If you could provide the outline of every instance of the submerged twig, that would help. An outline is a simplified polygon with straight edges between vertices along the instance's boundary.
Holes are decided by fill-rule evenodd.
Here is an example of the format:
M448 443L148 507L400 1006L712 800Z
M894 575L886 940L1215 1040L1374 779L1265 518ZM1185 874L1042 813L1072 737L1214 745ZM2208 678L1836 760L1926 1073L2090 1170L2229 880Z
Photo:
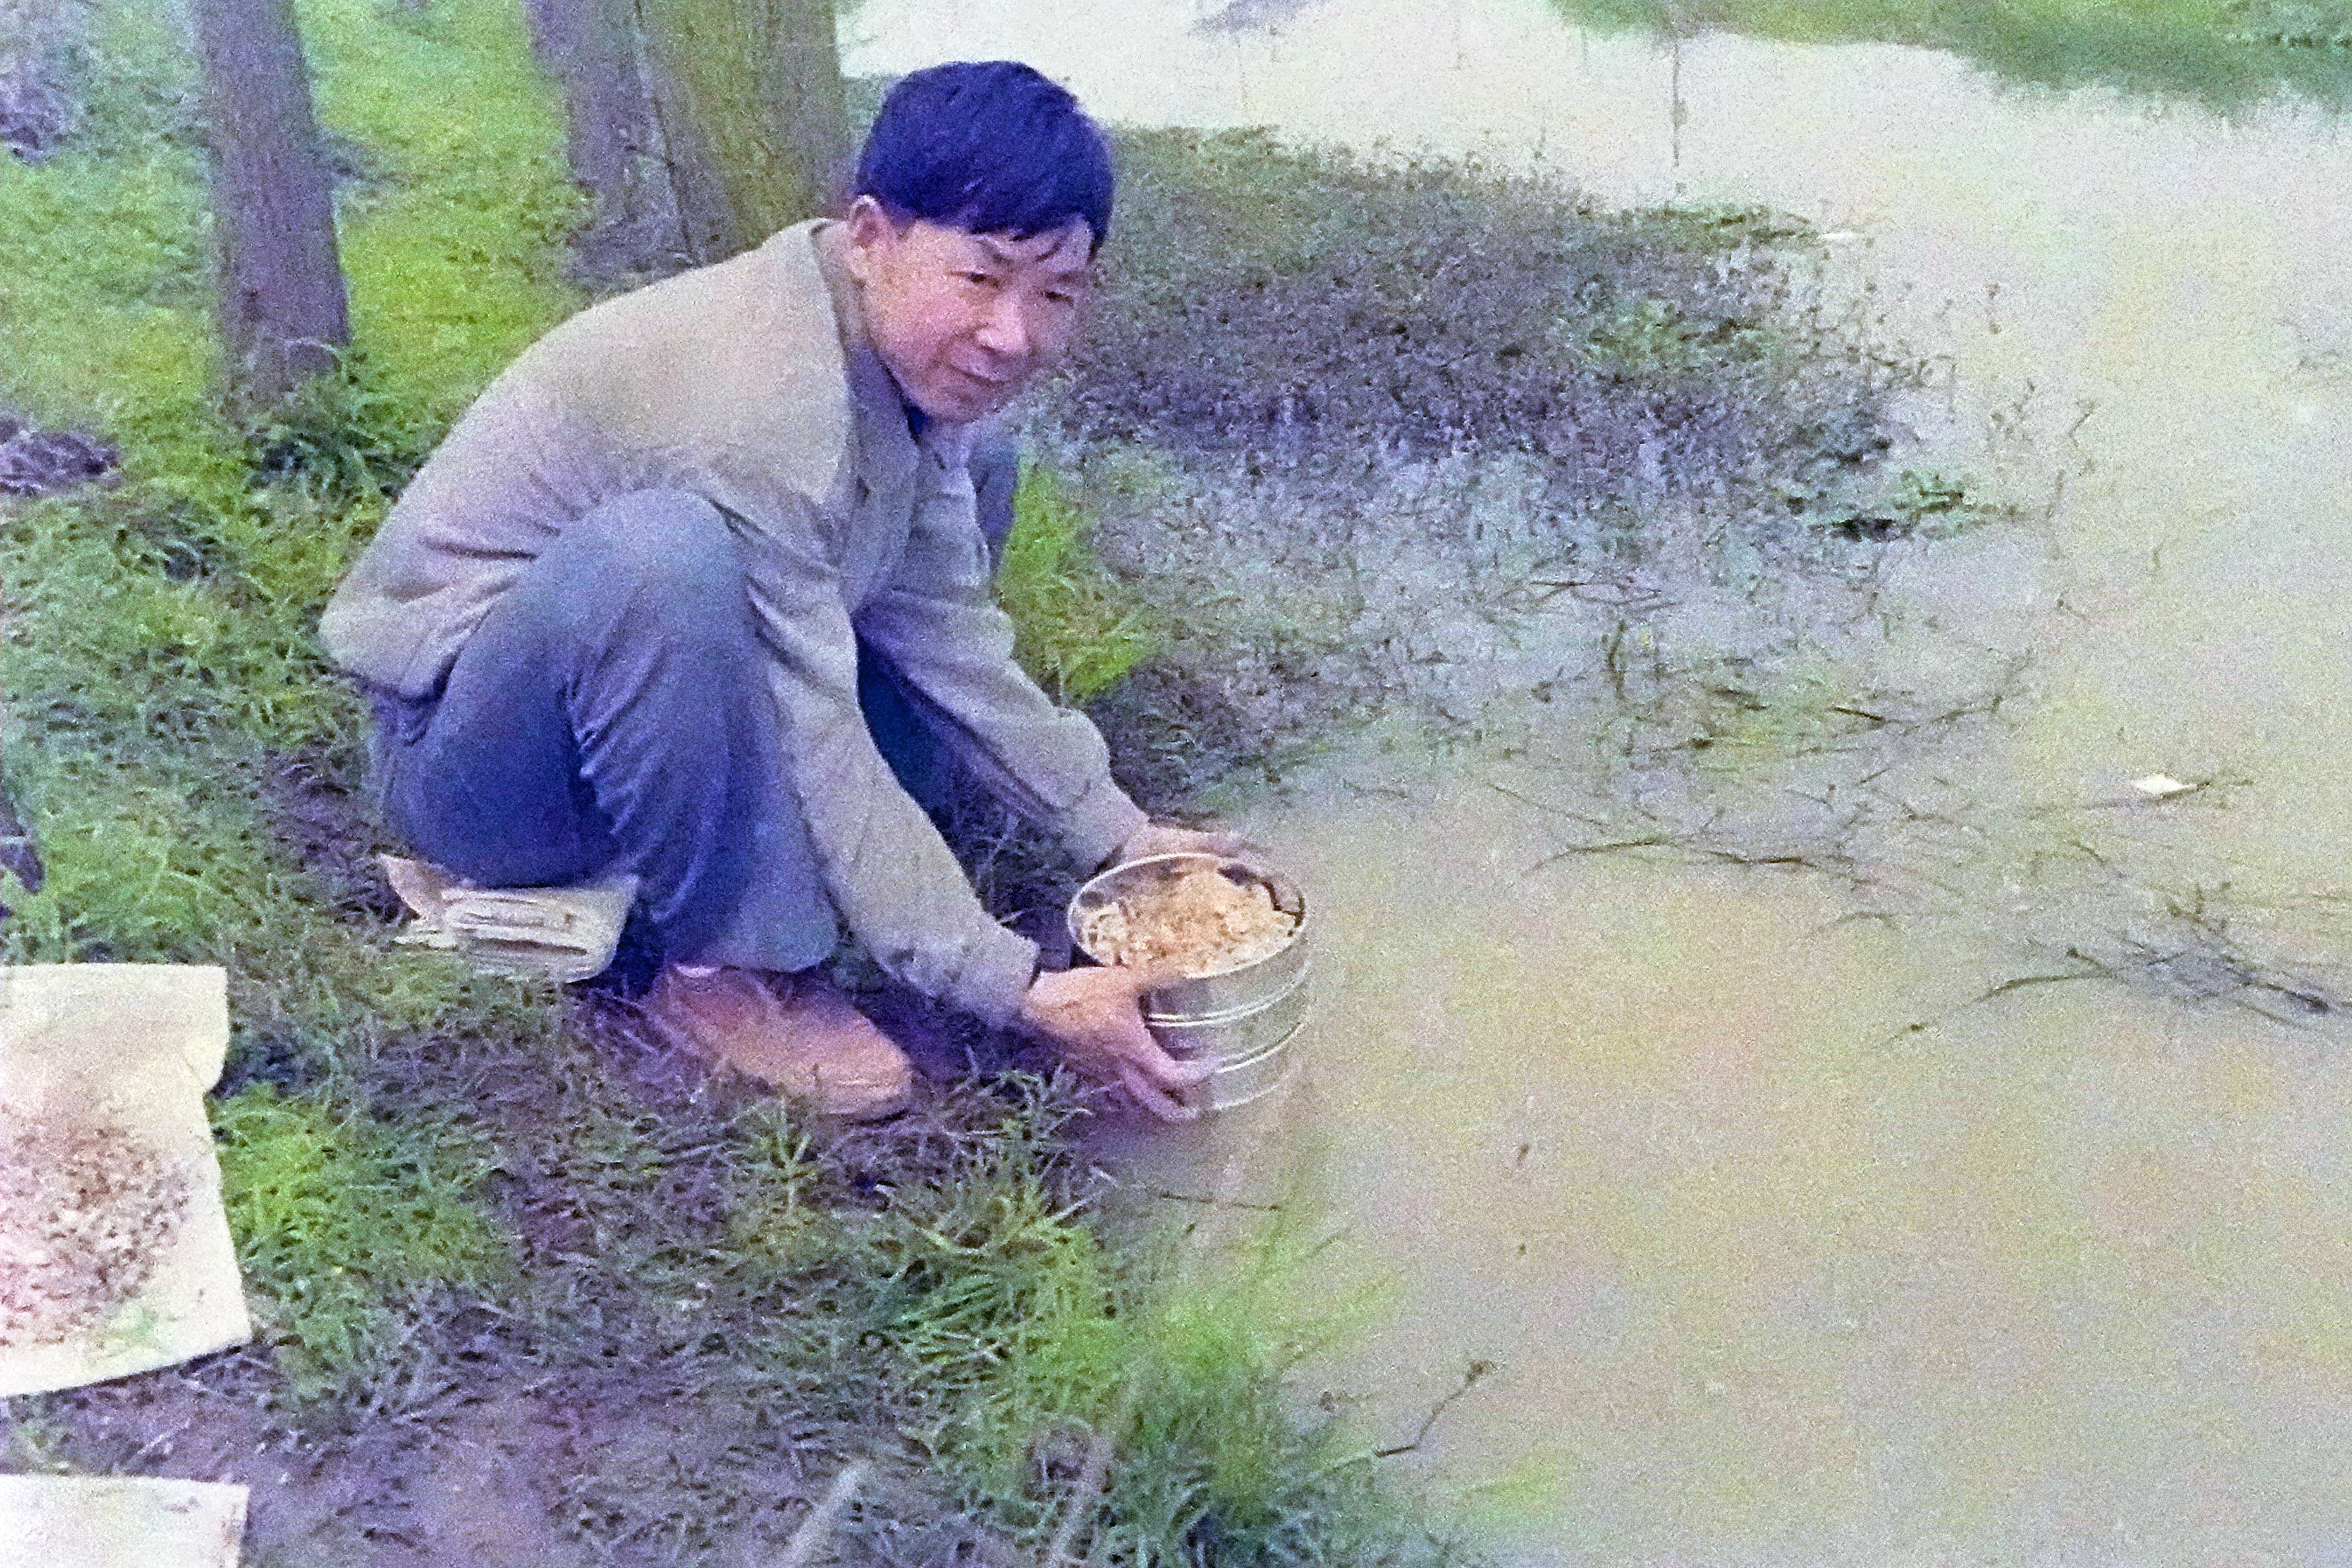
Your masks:
M1542 799L1491 779L1483 780L1488 788L1508 798L1549 815L1562 816L1594 826L1601 826L1601 819Z
M1230 1207L1265 1213L1281 1213L1285 1206L1279 1204L1257 1204L1194 1194L1181 1193L1167 1189L1155 1187L1148 1189L1151 1196L1163 1200L1222 1207Z
M1372 1458L1386 1458L1417 1451L1446 1411L1468 1393L1484 1378L1496 1370L1496 1363L1483 1359L1475 1359L1468 1363L1462 1383L1436 1403L1423 1421L1412 1440L1407 1443L1372 1451Z
M1644 847L1685 847L1679 841L1659 835L1570 846L1542 857L1526 868L1522 875L1531 875L1559 861L1581 855L1604 853Z
M2084 966L2074 972L2028 974L2014 976L1993 984L1975 995L1945 1009L1927 1019L1913 1022L1888 1037L1889 1041L1942 1026L1966 1011L2004 995L2045 985L2090 980L2114 980L2121 978L2114 967L2076 948L2069 947L2063 956Z

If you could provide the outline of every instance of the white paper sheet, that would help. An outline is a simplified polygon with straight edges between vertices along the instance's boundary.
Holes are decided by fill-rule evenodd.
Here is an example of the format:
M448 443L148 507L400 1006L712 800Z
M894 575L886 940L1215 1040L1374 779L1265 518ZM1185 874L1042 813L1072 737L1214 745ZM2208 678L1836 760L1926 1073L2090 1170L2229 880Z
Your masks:
M0 1397L68 1387L167 1365L244 1341L252 1333L220 1193L220 1176L203 1099L222 1070L228 1036L224 970L199 966L89 964L0 968L0 1177L16 1197L0 1205L0 1284L13 1292L0 1302ZM55 1200L77 1169L128 1189L85 1206ZM99 1258L110 1260L106 1276L89 1268Z
M247 1514L247 1488L244 1485L163 1479L0 1476L0 1568L236 1568Z

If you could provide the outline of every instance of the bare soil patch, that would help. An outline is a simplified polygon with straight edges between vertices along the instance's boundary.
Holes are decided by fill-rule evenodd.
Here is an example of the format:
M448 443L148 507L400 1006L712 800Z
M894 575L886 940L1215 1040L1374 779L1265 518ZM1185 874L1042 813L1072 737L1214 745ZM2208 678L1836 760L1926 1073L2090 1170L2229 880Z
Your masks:
M32 497L52 493L101 479L115 469L120 457L114 447L83 432L39 429L0 412L0 496Z

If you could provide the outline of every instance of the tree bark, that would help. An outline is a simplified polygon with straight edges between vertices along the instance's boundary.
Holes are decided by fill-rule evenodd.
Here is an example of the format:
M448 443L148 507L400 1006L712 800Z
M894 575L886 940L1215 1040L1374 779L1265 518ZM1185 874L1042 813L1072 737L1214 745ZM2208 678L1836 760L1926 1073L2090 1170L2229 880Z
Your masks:
M563 85L567 117L567 154L573 179L595 198L597 226L607 230L626 230L637 225L645 211L639 159L651 149L652 132L645 85L637 67L634 0L530 0L529 12L535 48L545 67Z
M647 80L677 200L683 249L697 263L714 261L758 243L778 228L824 212L830 205L845 146L845 112L832 0L634 0L647 57Z
M347 299L335 234L331 191L290 0L194 0L192 8L205 87L218 270L219 322L235 384L244 397L263 405L278 400L304 379L334 367L337 350L350 342Z

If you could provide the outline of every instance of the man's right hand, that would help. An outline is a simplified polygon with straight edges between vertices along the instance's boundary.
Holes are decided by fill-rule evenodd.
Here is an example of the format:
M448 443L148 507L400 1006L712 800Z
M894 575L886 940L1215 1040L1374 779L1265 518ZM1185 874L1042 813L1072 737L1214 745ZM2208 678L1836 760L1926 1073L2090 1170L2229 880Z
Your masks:
M1213 1069L1207 1062L1181 1062L1167 1054L1143 1024L1139 998L1166 977L1149 970L1100 966L1040 973L1028 991L1018 1023L1024 1030L1055 1046L1074 1070L1091 1081L1123 1090L1144 1109L1165 1121L1195 1120L1200 1112L1178 1100L1176 1094L1204 1080Z

